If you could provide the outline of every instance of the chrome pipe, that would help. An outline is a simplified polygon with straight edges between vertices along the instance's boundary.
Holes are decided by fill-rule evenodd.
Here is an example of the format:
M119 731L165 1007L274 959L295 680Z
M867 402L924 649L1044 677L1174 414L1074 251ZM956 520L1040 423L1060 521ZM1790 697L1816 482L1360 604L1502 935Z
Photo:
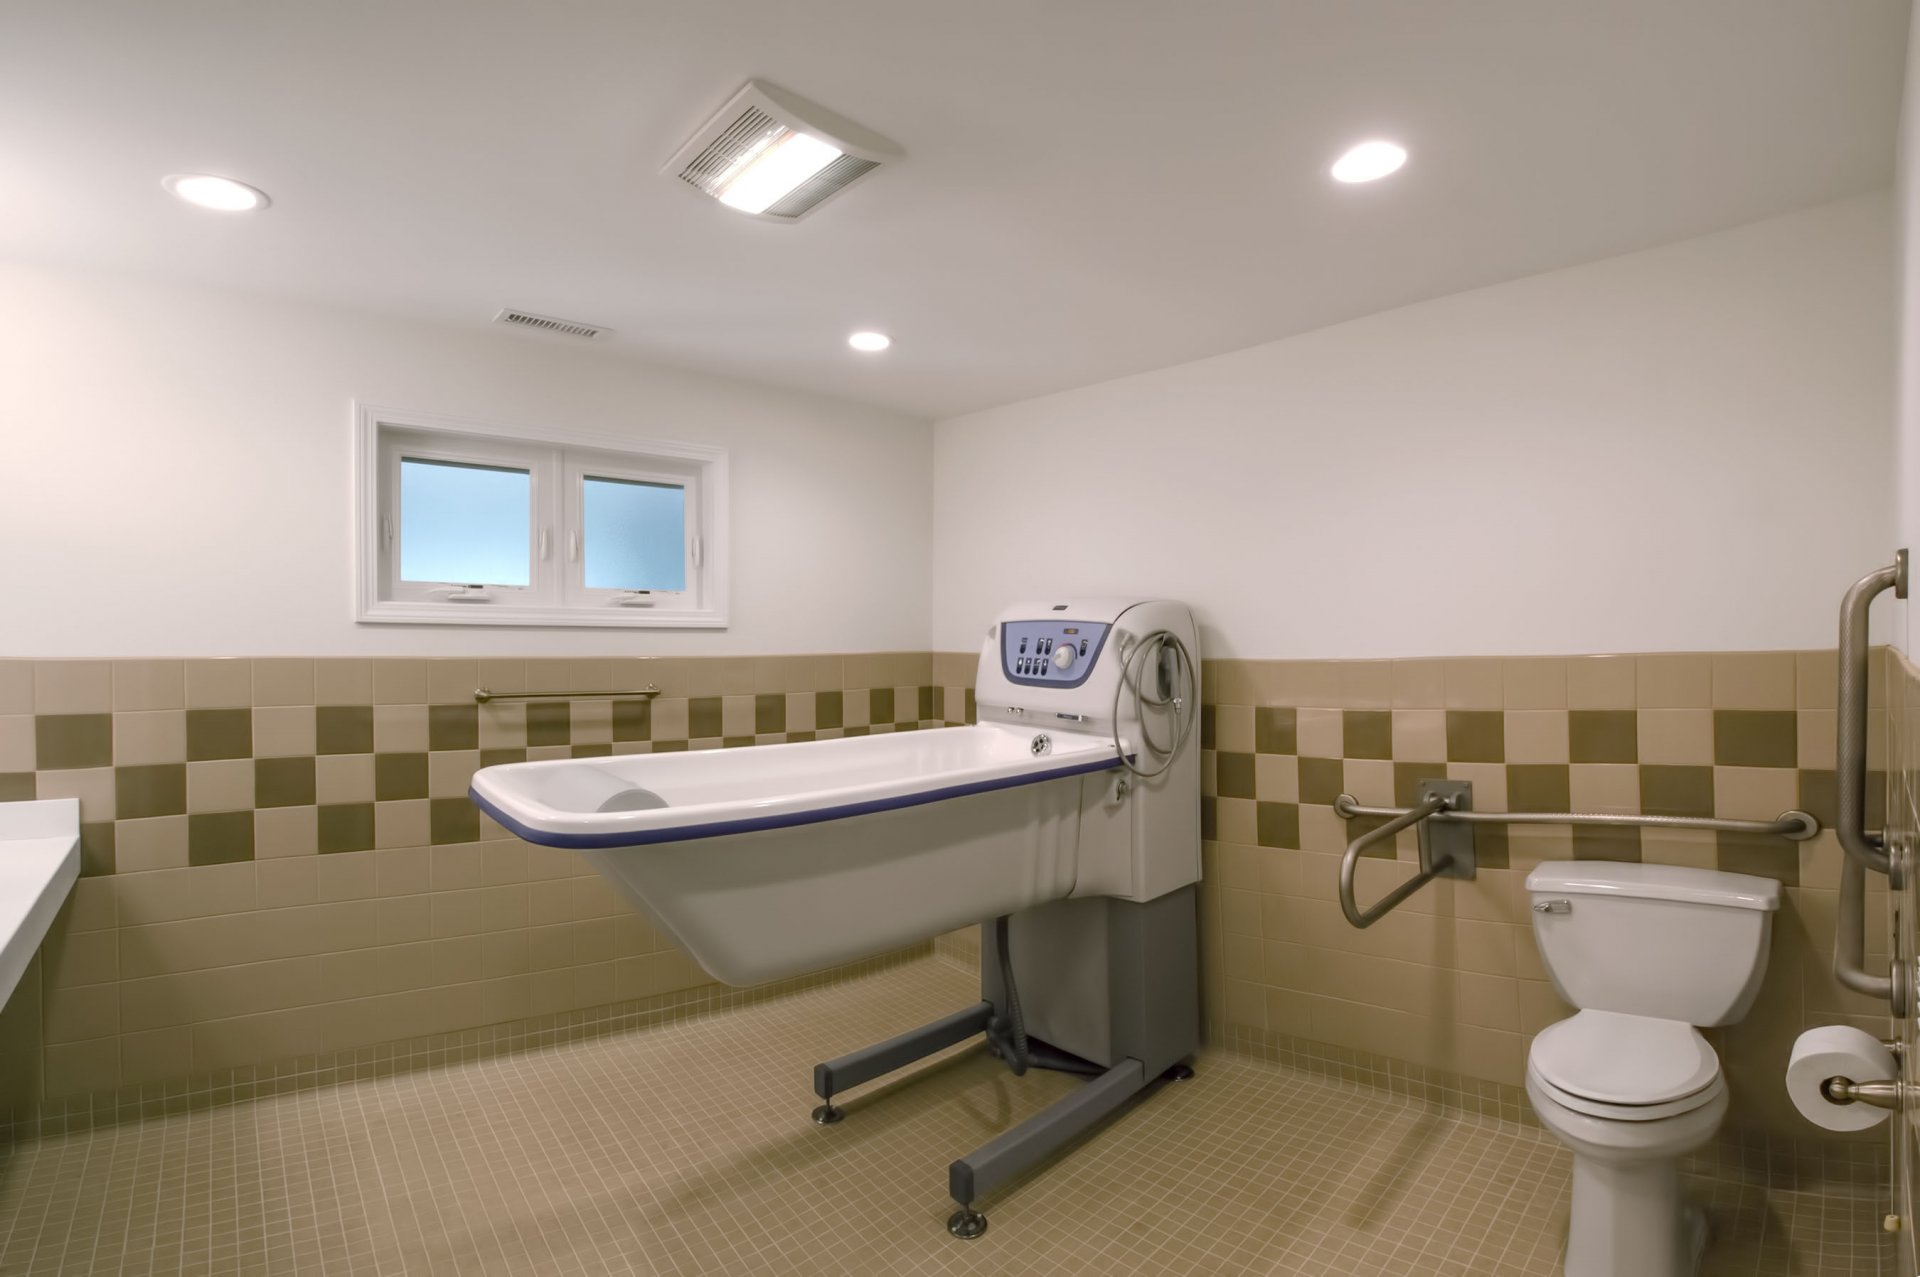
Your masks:
M1848 590L1841 605L1838 636L1838 681L1836 785L1836 835L1849 857L1863 867L1885 875L1890 862L1883 841L1870 835L1865 828L1867 765L1867 722L1869 714L1869 611L1874 597L1891 587L1900 599L1907 596L1907 552L1901 549L1892 565L1865 575Z
M661 695L661 689L650 685L646 688L628 690L532 693L514 693L494 692L484 688L476 689L472 696L475 702L483 704L495 701L563 700L613 698L653 698Z
M1891 565L1861 577L1844 596L1839 617L1836 785L1836 835L1845 853L1839 895L1832 969L1836 981L1851 991L1887 1001L1896 1016L1904 1014L1906 999L1896 987L1892 972L1880 976L1865 970L1865 933L1866 871L1888 873L1891 862L1884 839L1865 829L1870 672L1868 643L1870 606L1875 597L1891 587L1899 598L1907 597L1908 553L1902 548Z
M1453 863L1452 856L1442 854L1415 877L1400 885L1364 912L1356 903L1354 878L1358 860L1366 849L1396 836L1399 832L1448 809L1451 800L1436 795L1413 808L1391 813L1394 818L1350 842L1343 856L1340 872L1339 895L1343 913L1354 927L1364 929L1384 916L1405 899L1448 869ZM1342 809L1341 802L1352 802L1348 795L1340 795L1335 807L1344 815L1371 814L1359 809Z
M1696 829L1778 836L1801 842L1816 836L1821 827L1811 814L1796 809L1787 811L1772 821L1613 813L1456 811L1444 810L1434 813L1431 819L1445 823L1559 825L1685 829ZM1363 806L1344 793L1336 799L1335 810L1343 816L1399 816L1418 809L1384 808Z

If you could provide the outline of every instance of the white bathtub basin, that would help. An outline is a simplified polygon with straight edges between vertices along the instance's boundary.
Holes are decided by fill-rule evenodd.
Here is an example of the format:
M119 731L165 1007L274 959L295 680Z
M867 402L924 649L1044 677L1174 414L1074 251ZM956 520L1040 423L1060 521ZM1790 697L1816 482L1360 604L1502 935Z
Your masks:
M80 862L79 800L62 799L0 803L0 1004L4 1004L14 990L79 876Z
M536 843L580 850L715 977L732 984L749 984L807 971L924 939L932 934L1069 895L1075 884L1084 786L1110 787L1101 773L1121 763L1109 737L984 723L978 726L728 750L524 763L481 769L471 783L473 801L516 835Z

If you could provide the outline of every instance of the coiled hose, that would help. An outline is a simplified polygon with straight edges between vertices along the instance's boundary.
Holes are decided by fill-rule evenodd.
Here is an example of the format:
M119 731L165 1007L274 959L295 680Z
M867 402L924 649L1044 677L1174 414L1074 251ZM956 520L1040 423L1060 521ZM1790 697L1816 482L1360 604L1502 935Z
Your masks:
M1184 641L1171 630L1162 629L1148 632L1124 650L1112 708L1112 728L1115 747L1126 770L1143 779L1156 777L1170 768L1189 737L1197 717L1198 680L1192 656ZM1141 743L1137 754L1129 756L1120 737L1120 710L1124 696L1130 689L1134 697L1133 710L1140 724ZM1174 719L1173 739L1163 746L1154 736L1148 710L1170 710ZM1159 667L1172 655L1172 675L1164 680L1164 694L1147 691L1144 675Z

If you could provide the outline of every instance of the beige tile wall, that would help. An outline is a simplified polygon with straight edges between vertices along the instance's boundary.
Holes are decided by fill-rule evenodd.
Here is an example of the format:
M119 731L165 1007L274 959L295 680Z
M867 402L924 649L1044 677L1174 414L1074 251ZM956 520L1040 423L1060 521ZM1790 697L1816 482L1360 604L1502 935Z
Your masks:
M1212 1039L1268 1053L1366 1061L1495 1083L1506 1107L1519 1106L1529 1036L1565 1014L1534 946L1523 878L1541 860L1597 857L1710 867L1777 877L1786 885L1765 986L1746 1022L1714 1033L1735 1094L1731 1123L1799 1140L1815 1133L1790 1108L1780 1082L1791 1040L1807 1025L1849 1020L1883 1033L1885 1016L1832 981L1829 966L1841 851L1830 831L1807 843L1690 831L1574 831L1562 826L1478 830L1479 877L1435 884L1368 931L1351 928L1336 902L1339 854L1364 825L1339 818L1331 802L1343 790L1372 805L1407 804L1422 776L1472 780L1477 809L1642 811L1768 819L1793 806L1832 821L1835 659L1833 651L1387 661L1207 661L1203 671L1205 1000ZM944 712L969 711L973 656L935 653L932 667ZM1369 902L1411 874L1415 843L1406 833L1395 858L1362 861L1358 895ZM1870 764L1883 770L1888 731L1884 655L1876 659ZM1884 890L1869 909L1871 948L1886 952Z
M669 995L710 981L573 854L524 844L478 813L464 795L477 766L526 759L727 747L911 729L936 722L928 653L858 655L678 660L188 660L0 662L0 800L72 796L81 800L85 874L0 1022L0 1103L15 1108L398 1040ZM472 692L582 692L653 684L656 699L474 703Z

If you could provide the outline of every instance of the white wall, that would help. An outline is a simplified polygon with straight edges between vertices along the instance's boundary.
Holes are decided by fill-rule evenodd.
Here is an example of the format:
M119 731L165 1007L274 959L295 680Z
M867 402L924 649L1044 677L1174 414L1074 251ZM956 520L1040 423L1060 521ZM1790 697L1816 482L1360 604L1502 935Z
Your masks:
M934 640L937 649L973 650L983 622L1009 599L1092 591L1167 595L1194 603L1210 656L1321 658L1830 646L1840 591L1892 549L1892 205L1874 195L1685 242L1422 304L1252 349L940 422L935 435Z
M1899 286L1896 304L1898 335L1898 397L1894 478L1897 505L1898 545L1907 547L1920 557L1920 23L1910 24L1896 182L1896 257ZM1911 657L1915 606L1920 606L1920 590L1910 590L1908 602L1893 609L1898 620L1892 640ZM1887 554L1870 567L1890 561Z
M0 262L0 656L367 654L773 653L924 648L928 629L930 434L926 424L887 410L652 366L518 332L479 335L336 310ZM354 399L475 419L696 441L728 447L732 462L732 626L727 632L362 626L351 621L351 410Z

